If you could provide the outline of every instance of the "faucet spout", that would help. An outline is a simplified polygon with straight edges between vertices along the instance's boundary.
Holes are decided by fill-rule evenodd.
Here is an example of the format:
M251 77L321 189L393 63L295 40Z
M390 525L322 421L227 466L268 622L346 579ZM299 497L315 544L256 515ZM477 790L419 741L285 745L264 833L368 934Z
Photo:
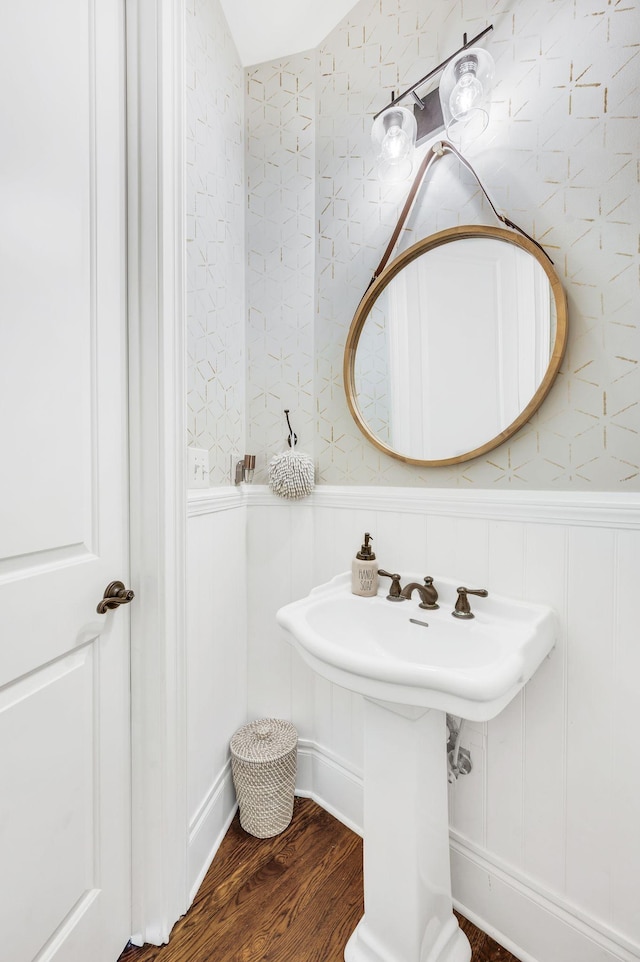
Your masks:
M433 584L433 578L427 575L424 579L424 584L413 582L405 586L400 593L402 598L410 599L414 591L417 591L421 599L419 607L425 609L434 610L439 608L437 601L438 597L438 593Z

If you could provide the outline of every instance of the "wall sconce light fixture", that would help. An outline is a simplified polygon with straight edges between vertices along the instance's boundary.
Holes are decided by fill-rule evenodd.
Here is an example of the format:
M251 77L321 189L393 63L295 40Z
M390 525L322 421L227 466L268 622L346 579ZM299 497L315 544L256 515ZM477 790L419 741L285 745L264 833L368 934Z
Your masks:
M439 86L440 100L444 123L448 139L455 144L462 146L472 141L486 129L489 120L490 96L494 73L494 63L492 57L482 48L476 47L464 51L449 62L444 71Z
M406 180L411 175L413 147L446 129L450 141L463 148L482 132L488 124L491 86L494 72L493 58L483 49L475 46L494 27L491 25L469 41L465 32L462 47L410 87L397 96L373 118L372 139L378 160L378 175L381 182L390 183ZM418 96L417 89L443 72L439 86L422 96ZM412 109L399 103L410 95L413 99Z
M381 181L392 183L407 179L411 175L413 150L416 144L417 124L413 111L406 106L392 105L383 110L374 120L371 137L378 157L378 176Z

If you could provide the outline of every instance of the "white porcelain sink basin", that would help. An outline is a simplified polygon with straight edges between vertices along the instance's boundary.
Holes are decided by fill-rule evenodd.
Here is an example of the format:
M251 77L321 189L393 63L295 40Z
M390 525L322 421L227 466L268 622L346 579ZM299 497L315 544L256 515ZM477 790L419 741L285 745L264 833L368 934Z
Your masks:
M377 598L364 598L351 594L351 573L345 573L314 589L307 597L279 609L276 620L288 631L304 660L319 674L337 684L366 696L391 703L443 710L472 720L488 720L498 714L530 678L556 642L556 616L551 608L493 595L469 598L475 618L463 621L451 616L457 596L458 582L435 577L440 606L439 610L421 610L417 592L408 601L394 602L386 600L389 582L381 583ZM422 576L405 575L401 583L422 582Z
M469 598L475 618L464 620L452 617L460 583L436 577L440 608L434 611L419 608L419 594L399 603L387 600L388 582L381 584L377 597L364 598L351 594L351 573L345 573L314 589L307 597L281 608L276 615L305 661L322 677L363 695L364 749L363 769L364 805L364 914L345 947L345 962L469 962L472 952L453 912L450 873L446 758L445 711L473 720L487 720L498 714L528 680L555 644L556 618L551 608L495 596ZM422 583L422 577L408 574L401 581Z

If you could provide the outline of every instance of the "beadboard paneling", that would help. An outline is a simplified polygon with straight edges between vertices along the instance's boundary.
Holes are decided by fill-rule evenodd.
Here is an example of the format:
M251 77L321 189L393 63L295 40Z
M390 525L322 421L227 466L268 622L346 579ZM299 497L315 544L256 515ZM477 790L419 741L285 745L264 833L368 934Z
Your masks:
M450 824L457 826L459 832L467 839L471 840L483 850L486 849L487 793L486 749L487 743L486 726L481 723L472 723L465 721L464 724L461 744L471 753L473 768L472 773L456 782L455 790L449 791L449 814Z
M638 928L640 879L640 834L637 830L626 831L627 826L636 827L640 794L640 776L637 708L640 679L640 653L637 598L640 567L640 549L635 532L617 531L614 564L615 573L615 600L611 642L614 668L613 684L615 697L612 709L613 734L611 748L614 781L617 786L617 830L612 841L612 859L616 867L611 884L612 922L617 929L624 931L634 931Z
M615 816L620 774L613 771L613 706L617 696L613 685L614 651L612 636L615 533L611 531L601 530L597 532L573 529L569 540L567 616L568 657L567 698L565 721L567 728L566 787L566 893L595 917L611 920L612 843L618 828ZM588 851L589 871L585 871L584 856Z
M565 710L567 701L566 690L566 587L568 528L547 524L526 524L524 528L526 535L524 546L524 589L529 597L535 597L553 607L560 617L561 630L552 654L543 663L525 688L525 724L523 748L524 783L523 788L523 869L532 876L544 878L553 890L562 891L564 887L565 861L564 857L566 742Z
M247 720L247 651L246 598L241 590L246 580L246 557L245 544L246 508L242 502L227 500L225 509L189 517L187 528L187 761L187 792L189 825L188 882L192 895L217 846L235 809L235 798L230 779L228 743L235 730Z
M291 647L286 641L275 619L276 610L293 597L305 595L313 585L311 563L312 524L312 507L302 504L291 505L275 498L268 510L251 510L247 533L248 574L245 588L248 605L249 706L251 718L275 716L291 719L303 737L309 735L313 719L313 678L307 667L296 658Z
M297 565L304 557L309 584L318 583L349 567L364 531L372 532L380 566L456 577L498 593L550 603L560 616L558 644L523 691L499 717L486 724L465 722L463 744L471 750L474 770L450 789L451 830L461 847L454 859L455 897L487 930L503 934L521 957L541 962L573 962L578 957L609 960L640 957L640 924L635 897L640 883L640 830L634 810L640 789L637 766L628 762L637 756L633 708L640 663L632 600L640 569L640 496L590 495L551 497L532 492L495 499L483 491L475 495L448 492L447 499L431 491L321 487L304 503L275 508L271 496L257 489L249 493L251 624L260 626L259 661L250 667L254 715L264 706L294 720L301 702L290 667L281 674L283 638L266 624L286 597L286 564ZM305 737L310 737L315 768L321 772L323 757L332 759L320 794L312 784L299 786L339 815L343 802L354 812L352 793L362 764L362 699L305 674L304 702L313 691L313 721L305 717ZM265 578L256 544L274 544L266 585L252 586ZM557 948L550 956L536 928L542 925L559 933ZM504 890L510 913L502 912L495 898L486 898L487 881ZM291 598L305 594L303 578ZM309 541L309 513L314 533Z
M473 771L450 788L453 893L460 907L487 932L498 935L524 962L616 962L640 957L640 921L637 910L640 857L639 795L635 711L640 662L634 603L640 569L640 496L597 495L547 498L539 493L488 496L403 489L319 488L303 502L285 503L260 486L193 495L189 509L190 617L190 717L202 730L191 729L190 762L209 769L190 776L190 799L193 878L210 842L212 852L230 797L221 765L231 733L245 718L230 691L216 694L210 687L212 670L231 678L245 664L249 685L241 708L249 719L271 714L292 719L301 736L298 791L313 797L356 830L362 824L362 699L311 675L274 621L277 608L342 570L346 570L365 530L373 533L379 564L399 570L458 576L493 591L550 603L560 616L558 644L523 691L499 717L486 724L466 722L461 743L472 751ZM247 661L239 612L247 609Z

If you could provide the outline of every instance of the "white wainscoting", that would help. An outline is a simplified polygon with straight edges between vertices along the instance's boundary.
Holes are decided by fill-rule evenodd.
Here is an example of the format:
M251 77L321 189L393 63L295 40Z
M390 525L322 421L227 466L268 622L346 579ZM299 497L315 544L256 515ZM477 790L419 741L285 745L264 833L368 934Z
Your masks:
M466 722L462 741L472 752L473 771L453 785L450 795L452 878L455 901L462 911L526 962L627 962L640 959L640 821L637 817L640 772L635 711L640 670L635 598L640 572L640 495L527 492L481 492L322 486L300 503L278 500L263 486L244 487L241 492L202 493L190 502L189 538L190 594L200 611L190 611L190 686L204 686L207 644L222 647L211 663L239 673L246 665L248 703L242 707L227 690L210 704L202 689L190 711L190 804L194 883L203 873L194 864L216 848L216 832L207 828L207 805L226 814L215 823L219 834L232 814L231 797L221 790L228 738L245 719L271 715L292 719L300 734L298 793L310 796L358 832L362 821L362 704L359 697L315 678L299 659L274 621L277 608L348 567L365 531L371 531L379 564L385 568L455 578L469 586L551 604L558 611L562 627L556 648L524 690L498 718L487 724ZM246 515L246 573L213 599L208 596L221 584L223 562L241 572L244 560L236 552ZM245 654L241 613L247 610Z
M187 541L187 738L188 888L192 900L236 810L236 802L231 775L228 746L231 736L247 720L247 625L248 587L246 583L246 503L240 492L226 487L190 493L188 505Z

